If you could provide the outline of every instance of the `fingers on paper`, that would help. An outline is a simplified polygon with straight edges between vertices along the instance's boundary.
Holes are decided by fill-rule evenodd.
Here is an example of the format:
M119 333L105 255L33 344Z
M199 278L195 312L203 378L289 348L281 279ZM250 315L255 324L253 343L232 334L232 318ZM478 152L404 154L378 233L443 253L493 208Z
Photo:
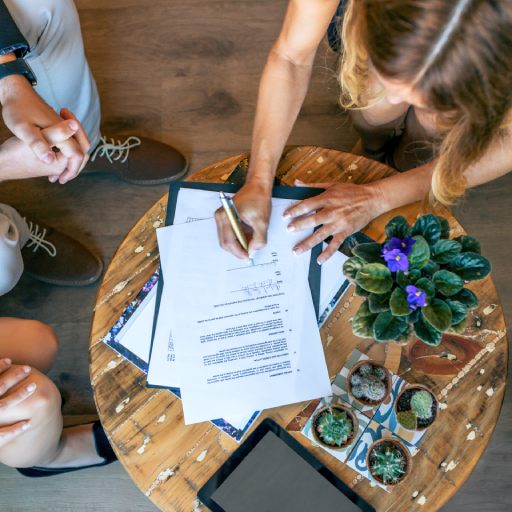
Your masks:
M220 246L225 250L237 257L244 260L248 260L248 254L239 243L223 209L219 208L215 213L215 217L219 242Z
M345 237L344 233L339 233L334 235L331 241L328 245L320 255L317 260L319 264L323 264L333 256L339 248L343 242L346 237Z

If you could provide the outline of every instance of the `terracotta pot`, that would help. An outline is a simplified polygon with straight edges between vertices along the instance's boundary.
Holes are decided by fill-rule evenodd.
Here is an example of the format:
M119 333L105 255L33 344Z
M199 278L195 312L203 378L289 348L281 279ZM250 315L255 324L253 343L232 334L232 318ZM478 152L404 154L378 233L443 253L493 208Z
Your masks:
M332 405L323 407L313 416L311 424L313 435L316 441L320 444L330 449L335 450L341 450L345 448L350 445L353 441L355 436L358 431L358 421L356 416L349 407L345 406L341 404L330 404ZM333 410L331 409L336 409L344 411L348 414L352 422L353 427L351 435L348 437L346 442L340 446L335 446L328 444L322 440L321 436L318 433L316 427L316 422L319 417L326 411Z
M412 458L408 449L402 442L395 438L387 437L378 440L372 443L369 448L367 453L366 462L368 470L372 477L373 478L380 483L389 486L397 485L403 481L409 474L412 468ZM370 456L372 452L375 448L382 444L391 444L395 447L403 454L406 461L406 466L404 475L400 478L398 482L394 484L385 482L379 477L374 475L371 471L370 466Z
M366 406L375 407L379 405L385 401L389 395L391 390L391 376L389 370L383 366L383 365L372 360L363 360L355 364L351 369L347 377L347 391L350 397L354 400ZM384 397L379 401L374 401L357 398L353 395L352 390L351 378L353 374L357 372L361 366L366 364L370 364L372 366L382 368L386 373L385 381L385 385L386 389Z
M424 390L428 391L432 395L435 405L434 418L430 424L426 426L422 427L418 427L415 429L408 429L399 422L400 425L405 429L411 431L423 431L429 428L433 425L437 418L438 405L438 401L435 396L433 392L427 387L423 385L419 384L409 384L401 391L395 401L394 407L395 413L397 416L397 422L398 420L398 406L400 398L405 392L413 389ZM403 410L399 412L404 412Z

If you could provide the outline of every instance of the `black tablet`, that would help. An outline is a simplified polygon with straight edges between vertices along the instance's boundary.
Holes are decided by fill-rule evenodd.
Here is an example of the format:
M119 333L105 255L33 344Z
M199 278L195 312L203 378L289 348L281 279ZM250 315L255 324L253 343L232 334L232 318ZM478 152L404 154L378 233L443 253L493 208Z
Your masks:
M326 467L303 446L276 423L266 418L248 438L231 456L199 491L198 496L201 502L215 512L305 512L318 511L357 512L361 510L370 512L375 510Z

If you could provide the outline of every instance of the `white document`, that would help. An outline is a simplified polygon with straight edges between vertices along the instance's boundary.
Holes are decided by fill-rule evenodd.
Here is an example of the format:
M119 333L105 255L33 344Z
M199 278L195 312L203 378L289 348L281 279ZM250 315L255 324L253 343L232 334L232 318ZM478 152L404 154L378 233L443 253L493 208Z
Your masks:
M291 249L305 233L288 233L282 214L286 204L274 209L270 225L268 245L257 254L252 266L219 249L214 219L173 226L169 230L169 248L163 268L164 280L173 290L160 308L160 314L169 315L172 324L177 374L182 396L186 423L193 423L217 417L230 417L266 408L317 398L330 393L330 384L307 279L309 263L308 255L294 256Z
M118 334L116 341L122 345L146 364L149 360L152 330L156 301L156 295L157 287L154 286L134 313Z

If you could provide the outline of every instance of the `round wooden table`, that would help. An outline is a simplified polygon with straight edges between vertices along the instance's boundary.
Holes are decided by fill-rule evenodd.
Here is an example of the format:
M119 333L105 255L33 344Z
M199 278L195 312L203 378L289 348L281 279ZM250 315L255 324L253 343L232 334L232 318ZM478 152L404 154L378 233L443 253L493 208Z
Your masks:
M163 196L140 220L121 244L106 272L96 300L90 343L90 374L99 416L119 459L139 488L161 509L167 511L198 511L206 509L197 501L197 491L211 476L237 447L237 443L208 422L189 426L184 426L181 402L165 390L146 389L144 374L103 343L102 339L159 264L155 228L164 225L167 197ZM418 358L415 365L403 356L398 373L411 382L420 382L434 390L440 401L439 418L422 440L409 477L388 494L321 449L314 446L298 432L305 422L304 410L308 404L297 404L265 411L256 423L269 416L286 428L333 471L380 511L438 510L462 486L483 453L497 422L504 394L507 370L508 348L503 314L492 278L469 284L480 298L480 306L472 312L464 336L470 340L465 360L443 375L425 374ZM292 185L295 177L307 182L342 181L356 183L367 183L394 173L388 167L355 155L316 147L287 148L279 166L278 175L283 184ZM350 288L321 331L330 377L335 376L355 346L377 359L390 362L392 358L386 357L385 346L357 338L352 334L350 320L361 301ZM222 182L247 154L241 154L209 166L190 177L191 181ZM393 211L375 220L364 230L373 238L383 240L383 225L398 211ZM420 204L415 204L399 210L409 221L413 221L420 211ZM463 233L463 229L448 211L443 211L451 223L453 237ZM420 359L439 361L440 347L434 356Z

